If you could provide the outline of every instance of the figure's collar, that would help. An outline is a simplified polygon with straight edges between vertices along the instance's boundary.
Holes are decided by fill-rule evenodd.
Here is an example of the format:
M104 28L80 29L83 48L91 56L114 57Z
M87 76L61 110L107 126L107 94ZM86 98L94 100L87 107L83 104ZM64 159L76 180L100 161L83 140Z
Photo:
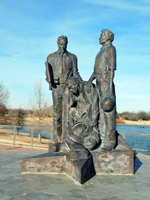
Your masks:
M62 53L58 48L57 55L61 55ZM63 55L67 55L68 51L67 53L67 49L63 54Z
M113 45L112 44L110 41L104 44L103 45L101 48L102 49L107 48Z

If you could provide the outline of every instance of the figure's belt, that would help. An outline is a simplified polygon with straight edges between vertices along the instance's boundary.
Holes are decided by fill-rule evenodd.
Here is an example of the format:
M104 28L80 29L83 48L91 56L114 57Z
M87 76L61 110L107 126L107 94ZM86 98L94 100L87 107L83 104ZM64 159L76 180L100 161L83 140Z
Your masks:
M59 84L66 84L66 82L67 78L59 77L61 78L54 79L54 83Z
M108 75L108 72L103 72L105 73L100 72L102 73L95 73L95 76L99 76Z

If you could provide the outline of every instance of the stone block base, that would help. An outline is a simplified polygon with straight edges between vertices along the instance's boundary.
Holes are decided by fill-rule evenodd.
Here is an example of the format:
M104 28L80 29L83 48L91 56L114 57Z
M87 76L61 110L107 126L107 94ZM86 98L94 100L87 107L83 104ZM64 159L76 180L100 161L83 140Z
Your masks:
M93 158L94 162L94 166L95 168L96 174L103 174L110 173L115 175L118 174L133 174L134 172L134 152L132 151L115 151L107 153L102 153L96 152L92 153Z
M21 172L24 173L65 173L65 172L66 154L62 153L56 153L52 152L50 153L42 154L38 156L36 156L29 158L22 159L21 166Z
M130 175L134 173L134 152L120 135L118 137L118 144L116 148L110 152L107 152L103 153L96 150L92 152L93 160L96 173L97 174L107 174L107 173L116 175L117 174L125 174Z
M116 147L113 151L109 152L102 153L99 148L96 150L91 152L91 154L88 158L84 159L76 160L71 160L68 155L68 152L64 153L60 152L51 152L37 156L36 156L29 158L22 159L21 170L22 173L65 173L71 177L79 183L82 184L91 177L96 174L111 174L118 175L116 174L125 175L130 175L134 173L134 152L120 135L118 135L118 143Z

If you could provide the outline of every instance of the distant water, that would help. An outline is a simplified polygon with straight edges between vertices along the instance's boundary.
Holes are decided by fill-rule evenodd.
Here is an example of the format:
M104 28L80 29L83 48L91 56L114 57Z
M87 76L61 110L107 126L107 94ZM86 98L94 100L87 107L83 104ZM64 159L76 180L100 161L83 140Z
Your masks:
M121 132L126 133L134 133L139 134L137 133L146 134L150 134L150 126L133 125L119 125L121 124L117 125L117 130L120 134ZM22 127L22 129L21 127L19 131L25 133L31 133L31 128L30 130L28 125L26 125ZM50 136L50 131L48 131L42 130L41 132L42 136L47 137L49 138ZM7 127L7 129L11 130L15 130L14 129L13 127ZM38 134L38 132L36 131L34 131L34 135L37 136ZM37 126L33 126L35 125L29 127L33 127L37 128Z
M118 124L117 127L117 131L121 133L121 132L126 133L137 133L146 134L150 134L150 126L136 125L122 125Z
M32 134L31 133L31 129L28 128L30 127L34 127L35 129L38 127L36 125L28 126L29 125L24 125L23 127L19 129L19 132L26 133ZM47 131L45 130L41 130L41 136L49 139L51 138L51 130ZM38 131L37 130L34 130L34 134L33 135L37 137L38 137ZM5 127L9 130L14 130L14 127Z
M148 155L150 155L150 126L134 125L117 125L117 131L120 133L129 133L142 134L146 134L149 136L127 135L126 134L125 139L126 141L132 149L139 149L134 152L138 153L142 153ZM139 151L141 150L146 150L144 151Z

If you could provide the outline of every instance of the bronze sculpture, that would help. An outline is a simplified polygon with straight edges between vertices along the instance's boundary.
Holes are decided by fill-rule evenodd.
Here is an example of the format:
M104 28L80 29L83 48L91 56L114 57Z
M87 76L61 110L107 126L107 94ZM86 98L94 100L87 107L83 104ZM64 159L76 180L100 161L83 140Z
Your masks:
M76 61L77 60L76 56L66 51L67 39L66 37L62 36L58 39L59 50L56 52L48 56L46 64L46 76L53 94L54 114L54 133L57 137L55 143L50 143L49 148L49 153L44 154L30 158L23 159L22 164L22 172L41 173L39 172L66 173L78 182L82 184L96 174L134 174L134 152L120 135L116 132L116 102L114 85L113 80L116 67L116 51L112 43L114 36L111 31L104 29L100 37L100 44L102 44L102 48L96 57L94 71L88 82L83 82L78 73ZM91 82L96 78L96 86Z
M46 63L45 62L46 68L46 80L49 84L49 89L52 90L53 102L53 111L54 129L54 133L57 137L56 142L58 144L62 142L65 133L64 132L65 130L64 125L65 119L61 119L66 117L64 117L64 109L65 111L64 104L64 93L66 86L66 82L69 77L74 76L78 78L80 80L82 80L78 72L77 63L77 57L73 54L67 51L67 46L68 40L66 36L60 36L57 41L58 47L58 51L55 52L49 55L48 55Z
M88 132L88 137L82 135L84 143L84 146L88 149L92 150L95 146L99 144L101 151L111 151L115 147L116 143L116 101L114 85L113 81L114 75L114 70L116 70L116 52L115 47L111 44L114 38L114 34L110 30L103 29L100 37L99 41L102 46L101 50L97 55L95 61L94 71L91 77L88 82L83 82L78 72L77 63L77 57L66 50L68 41L66 36L59 36L57 43L59 48L57 52L51 54L47 57L46 66L46 79L49 85L52 90L54 109L54 135L57 135L57 140L56 138L55 144L62 144L65 139L69 137L69 127L73 127L75 123L82 123L83 132ZM93 127L98 134L90 138L90 135L92 135ZM96 78L96 87L91 83ZM57 147L54 151L60 151L61 148ZM100 137L100 139L96 138ZM90 129L87 131L85 130Z
M104 151L110 151L115 147L116 143L116 103L115 90L113 81L114 75L114 70L116 70L116 50L114 46L113 47L112 42L114 39L114 34L110 31L106 29L103 29L101 35L99 39L99 41L102 46L101 50L100 51L97 55L95 61L94 71L91 77L88 82L89 87L90 86L92 81L96 78L96 85L99 92L99 97L100 101L99 105L100 109L100 131L102 143L101 144L101 150Z

